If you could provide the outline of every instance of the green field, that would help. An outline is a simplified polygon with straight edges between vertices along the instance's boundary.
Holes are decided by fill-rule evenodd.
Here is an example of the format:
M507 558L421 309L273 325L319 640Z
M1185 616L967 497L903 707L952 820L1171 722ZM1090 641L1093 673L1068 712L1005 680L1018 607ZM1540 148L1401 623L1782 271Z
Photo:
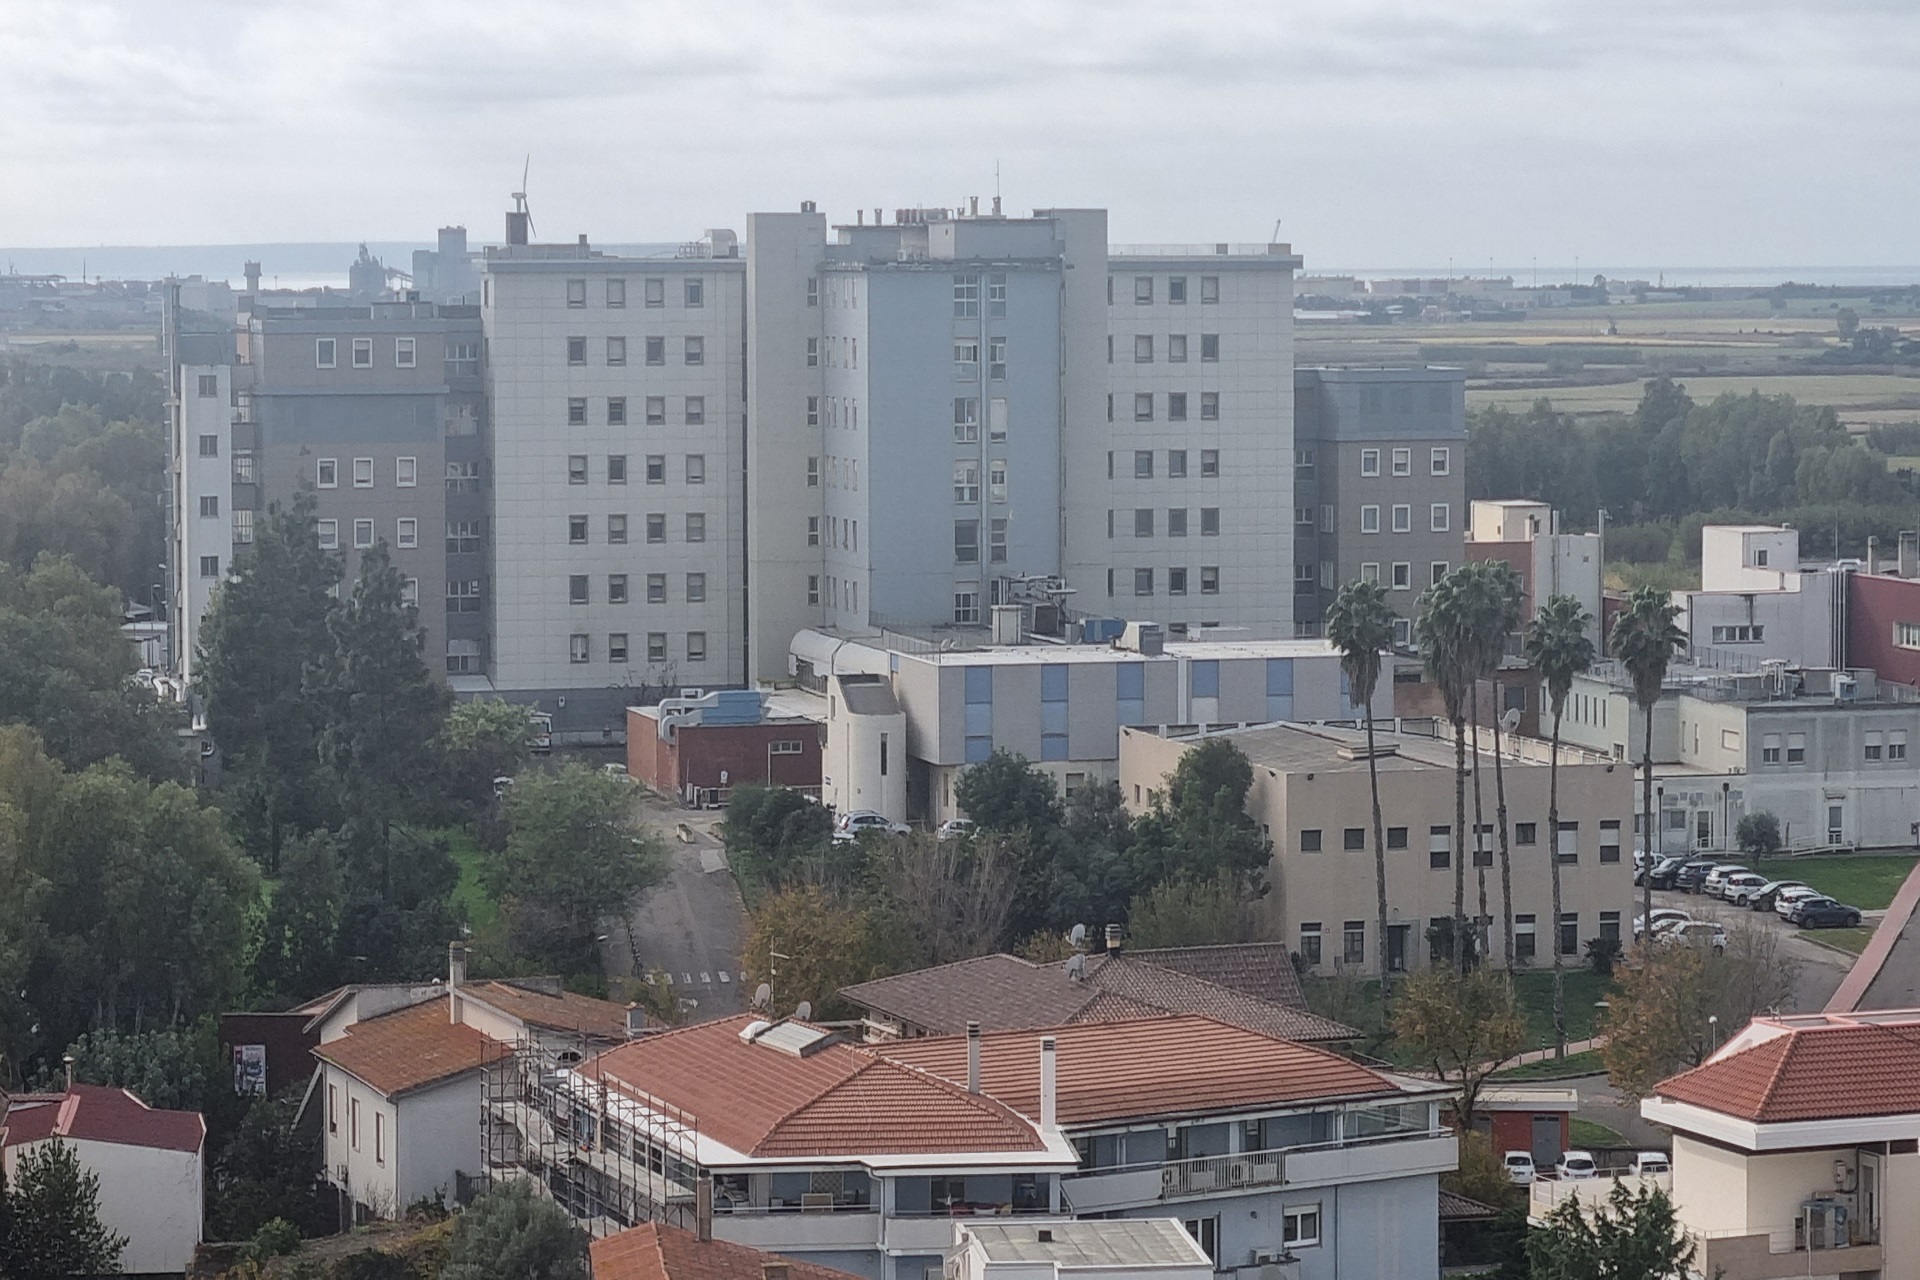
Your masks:
M487 931L498 921L499 905L481 885L480 872L484 857L472 832L464 828L447 828L442 833L448 843L449 851L459 870L459 878L451 896L451 904L456 915L478 935Z
M1323 1016L1361 1029L1364 1034L1360 1051L1406 1068L1423 1065L1383 1032L1378 983L1364 980L1309 978L1302 983L1310 1008ZM1599 1013L1597 1004L1611 988L1611 979L1600 976L1584 965L1564 969L1567 1037L1570 1043L1593 1037ZM1553 1048L1552 971L1537 968L1515 975L1516 996L1527 1019L1528 1033L1523 1052ZM1529 1065L1533 1075L1565 1074L1565 1062Z
M1558 1060L1548 1059L1498 1071L1493 1078L1500 1081L1550 1080L1602 1074L1606 1070L1601 1054L1598 1050L1590 1050Z
M1570 1144L1575 1149L1616 1148L1627 1146L1627 1140L1623 1134L1607 1126L1594 1121L1575 1116L1570 1121Z
M1704 402L1724 393L1744 395L1755 390L1765 395L1789 394L1802 403L1832 405L1843 422L1901 421L1920 418L1920 378L1886 374L1811 373L1803 375L1682 375L1677 378L1696 402ZM1466 395L1469 410L1496 404L1518 412L1526 409L1538 398L1548 398L1557 410L1577 414L1628 413L1638 404L1645 379L1634 379L1600 385L1545 387L1470 386Z
M1806 935L1812 940L1850 952L1857 955L1863 952L1874 931L1871 927L1864 926L1857 928L1847 928L1815 930Z
M1914 866L1916 859L1913 855L1837 855L1786 859L1769 859L1761 870L1769 876L1800 880L1830 897L1863 910L1885 909ZM1840 932L1832 929L1825 934Z

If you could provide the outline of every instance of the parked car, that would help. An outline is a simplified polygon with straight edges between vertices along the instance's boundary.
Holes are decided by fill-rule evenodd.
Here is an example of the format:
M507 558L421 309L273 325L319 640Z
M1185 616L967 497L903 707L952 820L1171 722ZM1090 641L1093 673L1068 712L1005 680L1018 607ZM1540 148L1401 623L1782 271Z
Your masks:
M1741 871L1725 876L1719 883L1717 896L1726 902L1744 905L1741 900L1741 894L1757 889L1768 881L1764 875L1749 871Z
M1693 919L1688 912L1677 908L1655 908L1651 914L1652 928L1657 932L1670 923L1687 921ZM1634 924L1634 936L1637 940L1646 932L1648 916L1636 916Z
M1581 1180L1592 1179L1597 1176L1597 1166L1590 1152L1570 1150L1563 1153L1555 1168L1555 1176L1562 1180Z
M1536 1176L1536 1170L1531 1154L1525 1151L1506 1151L1504 1155L1504 1163L1510 1182L1514 1185L1524 1186L1532 1183Z
M1652 887L1656 889L1674 889L1674 880L1679 870L1687 861L1685 857L1671 856L1663 856L1657 858L1648 874Z
M1637 1175L1664 1174L1671 1174L1671 1162L1668 1153L1659 1151L1642 1151L1635 1154L1631 1167L1631 1172Z
M1755 911L1767 911L1773 908L1775 895L1786 889L1808 887L1802 882L1786 879L1768 881L1760 886L1743 894L1735 900L1737 905L1747 906Z
M1793 923L1805 928L1844 927L1857 927L1863 917L1858 909L1825 896L1814 896L1800 899L1794 903L1788 918Z
M1717 860L1708 858L1692 858L1682 863L1673 876L1672 887L1682 892L1691 893L1698 893L1707 875L1720 864Z
M1723 954L1729 938L1724 927L1713 921L1689 920L1682 922L1675 922L1664 928L1656 929L1654 936L1657 941L1665 944L1710 947L1715 954Z
M1793 904L1804 898L1822 896L1819 891L1810 887L1802 886L1797 888L1783 889L1775 895L1774 911L1783 919L1789 918Z
M864 832L907 834L911 829L906 824L895 822L879 812L870 810L853 810L839 818L832 838L837 841L852 841Z
M970 819L956 817L943 822L936 831L939 841L970 838L976 831L976 824Z
M1728 880L1735 875L1752 875L1751 870L1738 864L1722 863L1712 868L1703 879L1700 890L1704 895L1716 898L1724 898Z

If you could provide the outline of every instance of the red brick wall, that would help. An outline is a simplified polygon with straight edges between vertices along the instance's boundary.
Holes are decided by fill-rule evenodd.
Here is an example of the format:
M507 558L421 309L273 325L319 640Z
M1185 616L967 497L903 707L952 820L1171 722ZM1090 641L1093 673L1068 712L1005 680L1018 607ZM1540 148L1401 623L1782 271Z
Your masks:
M678 783L709 787L747 783L763 783L799 787L819 787L821 780L821 755L817 725L806 721L790 721L740 726L681 726L678 732ZM769 744L778 741L798 741L802 746L799 754L769 754ZM723 785L720 775L724 770L729 780Z
M1920 687L1920 651L1898 648L1892 643L1895 622L1920 623L1920 580L1853 574L1848 585L1848 650L1845 660L1848 666L1874 669L1881 679Z

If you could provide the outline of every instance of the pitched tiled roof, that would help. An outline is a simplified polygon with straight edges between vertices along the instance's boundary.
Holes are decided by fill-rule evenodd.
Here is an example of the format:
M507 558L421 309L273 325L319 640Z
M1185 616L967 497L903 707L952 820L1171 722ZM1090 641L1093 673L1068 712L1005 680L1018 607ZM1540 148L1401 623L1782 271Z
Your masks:
M1195 1014L1127 1022L1096 1022L1057 1027L1045 1032L1056 1039L1056 1116L1062 1124L1091 1124L1168 1115L1200 1113L1257 1105L1284 1105L1326 1098L1346 1098L1395 1093L1399 1087L1388 1078L1333 1053L1250 1031ZM1037 1118L1039 1105L1039 1031L1021 1030L990 1033L982 1036L982 1089L1026 1115ZM966 1037L941 1037L887 1042L874 1046L876 1052L951 1079L966 1078Z
M783 1263L790 1280L859 1280L851 1274L809 1262L779 1257L747 1246L720 1240L702 1241L686 1229L650 1222L592 1242L590 1250L593 1280L765 1280L765 1264Z
M4 1117L0 1117L0 1143L9 1147L55 1137L188 1152L201 1151L207 1129L199 1112L154 1109L125 1089L75 1083L63 1094L20 1095L12 1098Z
M1087 983L1167 1013L1200 1013L1243 1028L1286 1039L1306 1041L1345 1040L1356 1036L1353 1029L1298 1008L1290 1007L1147 961L1131 953L1088 964ZM1074 1021L1091 1020L1084 1015Z
M1195 977L1285 1007L1305 1011L1306 1004L1286 943L1266 942L1155 949L1130 950L1124 953L1129 959Z
M1864 1024L1797 1026L1660 1082L1657 1096L1761 1124L1920 1113L1920 1022L1900 1026Z
M623 1039L626 1034L626 1008L619 1004L570 992L551 993L510 981L495 980L467 983L460 988L464 998L472 998L531 1026L557 1031L580 1032L603 1039Z
M479 1068L488 1049L497 1045L471 1026L452 1023L446 1000L434 1000L354 1023L342 1037L313 1049L315 1056L346 1071L390 1097Z
M831 1042L798 1057L767 1044L749 1044L739 1037L752 1018L742 1015L649 1035L596 1056L580 1066L580 1074L659 1099L692 1115L700 1133L744 1154L758 1156L1040 1151L1045 1146L1031 1123L996 1101L858 1048Z
M1443 1221L1465 1221L1489 1219L1497 1216L1497 1210L1485 1204L1442 1188L1438 1197L1438 1218Z
M1009 954L995 954L909 972L848 987L841 992L850 1001L884 1015L900 1018L935 1034L961 1033L970 1020L989 1030L1058 1025L1071 1021L1086 1005L1093 995L1087 986L1068 977L1058 966L1040 965Z

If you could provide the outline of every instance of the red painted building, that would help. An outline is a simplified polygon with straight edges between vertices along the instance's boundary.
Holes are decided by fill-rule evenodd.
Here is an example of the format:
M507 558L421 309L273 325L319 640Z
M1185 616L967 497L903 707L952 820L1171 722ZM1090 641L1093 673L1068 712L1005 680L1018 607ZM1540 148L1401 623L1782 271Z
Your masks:
M1847 667L1871 669L1883 680L1920 687L1920 579L1882 574L1853 573L1847 584Z
M677 796L689 804L722 803L722 792L735 785L753 783L785 786L817 792L821 782L820 725L802 718L764 718L752 723L705 724L696 722L675 722L671 712L663 734L661 709L654 707L629 707L627 713L628 773L658 792Z

